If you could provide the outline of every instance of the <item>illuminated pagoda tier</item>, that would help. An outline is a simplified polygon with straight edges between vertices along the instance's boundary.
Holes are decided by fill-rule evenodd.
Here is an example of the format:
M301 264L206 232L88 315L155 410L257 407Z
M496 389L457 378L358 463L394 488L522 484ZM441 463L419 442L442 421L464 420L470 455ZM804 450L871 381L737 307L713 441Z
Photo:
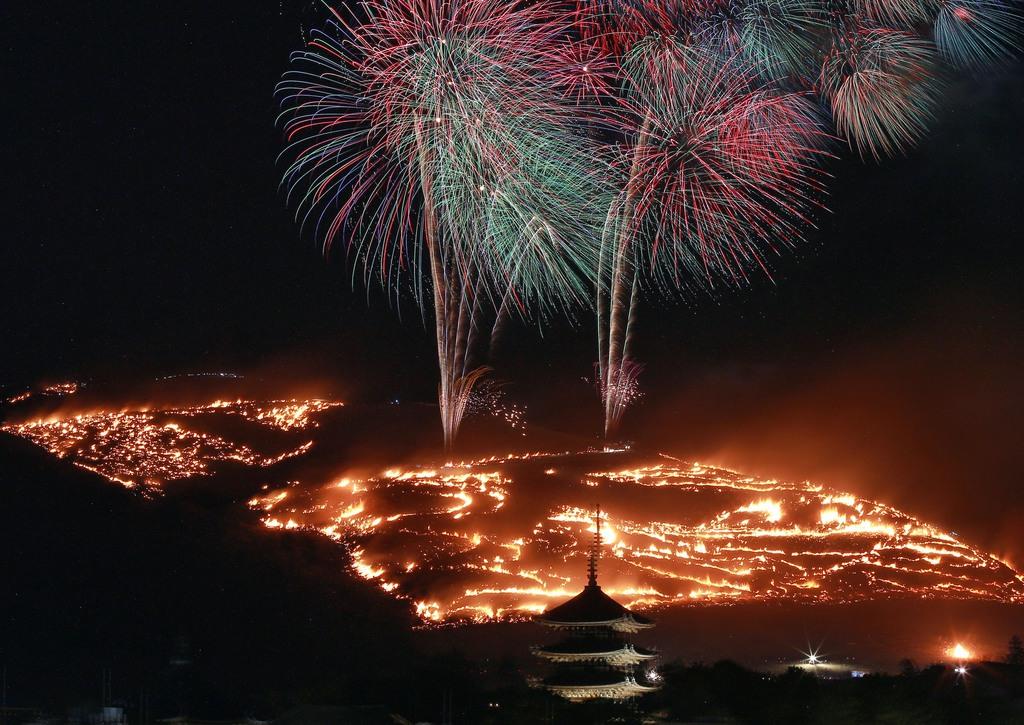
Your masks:
M543 686L549 691L570 700L580 701L593 699L626 700L658 689L641 673L658 654L628 641L626 636L655 626L650 619L630 611L603 592L597 581L597 566L601 545L601 521L599 507L595 519L595 535L588 561L588 583L577 596L535 618L539 624L564 632L564 638L555 644L533 648L534 654L554 665L552 673L543 680Z

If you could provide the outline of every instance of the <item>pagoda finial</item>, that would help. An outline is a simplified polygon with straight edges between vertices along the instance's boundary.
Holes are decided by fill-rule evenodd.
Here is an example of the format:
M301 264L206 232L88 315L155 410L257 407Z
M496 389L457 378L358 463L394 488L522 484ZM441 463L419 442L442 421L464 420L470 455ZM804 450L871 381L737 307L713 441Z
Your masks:
M597 587L597 562L600 554L601 542L601 513L599 503L596 508L595 521L595 529L594 538L589 557L588 566L588 586Z

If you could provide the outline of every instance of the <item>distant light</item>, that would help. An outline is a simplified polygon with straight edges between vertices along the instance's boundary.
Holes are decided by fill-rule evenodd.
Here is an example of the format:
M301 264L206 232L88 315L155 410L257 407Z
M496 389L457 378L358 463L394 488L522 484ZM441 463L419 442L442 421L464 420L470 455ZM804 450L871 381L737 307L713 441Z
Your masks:
M801 653L805 656L804 665L815 666L820 664L824 664L824 657L819 655L820 647L812 649L808 646L808 650Z
M647 679L651 682L657 682L662 679L661 675L654 669L650 669L646 674Z
M968 673L968 668L963 665L959 665L953 669L958 676L966 676Z

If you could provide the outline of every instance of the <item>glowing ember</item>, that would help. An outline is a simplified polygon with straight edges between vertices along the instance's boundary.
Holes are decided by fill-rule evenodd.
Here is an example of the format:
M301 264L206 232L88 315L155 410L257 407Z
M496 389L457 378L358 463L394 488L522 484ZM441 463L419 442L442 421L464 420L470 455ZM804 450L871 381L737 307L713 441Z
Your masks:
M227 414L238 415L252 421L283 430L305 429L316 425L312 416L334 407L344 405L338 402L313 399L304 401L289 400L285 401L280 400L261 402L239 400L233 401L216 401L210 405L172 411L180 414L189 415L203 414L212 411L222 411Z
M75 382L66 382L64 383L57 383L44 386L43 391L45 394L56 395L71 395L76 393L79 388L79 384Z
M6 398L2 401L7 404L16 404L37 396L50 397L59 397L73 395L79 391L81 387L79 383L72 381L68 382L56 383L44 385L35 389L30 389Z

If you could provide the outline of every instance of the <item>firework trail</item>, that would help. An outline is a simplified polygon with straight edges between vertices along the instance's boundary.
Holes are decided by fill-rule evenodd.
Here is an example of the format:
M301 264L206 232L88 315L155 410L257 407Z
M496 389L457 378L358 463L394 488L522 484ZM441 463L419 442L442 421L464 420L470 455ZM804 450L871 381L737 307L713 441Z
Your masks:
M760 69L733 50L729 32L712 30L708 16L695 18L674 4L670 12L651 12L649 31L631 44L622 59L622 89L613 115L623 136L621 168L626 169L619 192L608 212L600 259L603 285L597 288L599 390L604 406L606 435L613 435L628 405L636 399L639 366L631 357L632 332L642 278L665 290L722 280L735 285L745 282L750 268L767 269L764 255L799 239L822 188L817 164L823 134L819 114L805 92L784 90L760 80Z
M1021 26L1020 12L996 0L580 0L576 13L578 32L591 56L566 70L577 74L579 92L602 96L602 127L618 151L619 189L607 213L599 257L600 273L595 298L598 327L598 388L604 408L606 437L614 434L626 409L637 399L639 364L631 356L633 326L642 286L660 293L744 285L754 272L769 276L769 258L802 240L824 195L820 162L829 152L827 121L860 157L880 158L906 151L925 133L940 95L941 60L957 67L975 67L1004 59L1016 52Z
M446 445L450 447L484 368L475 364L484 320L492 321L489 346L511 314L556 314L583 300L593 303L598 321L597 385L603 402L606 435L612 435L637 394L640 365L632 357L634 323L642 294L743 286L755 275L770 275L771 257L799 244L823 203L822 161L834 133L862 158L878 158L907 151L925 132L941 93L942 65L973 68L1007 58L1017 50L1022 15L1002 0L580 0L575 3L484 0L386 0L363 4L312 37L280 84L289 165L283 180L300 219L329 247L339 237L366 278L376 278L396 297L408 285L423 309L433 308L440 375L439 401Z
M289 164L283 181L302 221L329 247L339 236L367 278L376 277L394 296L408 279L422 309L433 308L440 377L439 404L446 447L452 446L473 388L487 371L472 364L481 322L487 310L552 313L590 297L597 267L595 243L610 192L599 149L586 153L587 140L575 132L575 105L558 75L563 54L556 51L572 17L543 4L494 0L387 0L365 4L313 36L306 50L295 54L279 89Z

